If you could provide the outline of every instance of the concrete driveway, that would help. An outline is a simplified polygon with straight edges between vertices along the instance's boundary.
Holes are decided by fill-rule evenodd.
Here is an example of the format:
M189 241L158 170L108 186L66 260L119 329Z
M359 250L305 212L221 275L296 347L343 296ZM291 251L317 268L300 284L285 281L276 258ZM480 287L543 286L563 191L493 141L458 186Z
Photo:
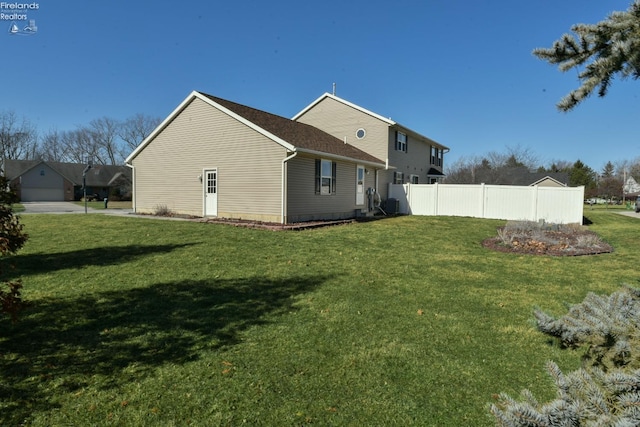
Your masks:
M31 214L36 213L40 214L44 213L49 214L85 213L85 209L83 205L78 205L71 202L21 202L25 209L25 210L19 214ZM126 215L131 213L132 209L93 209L88 206L87 211L89 213L98 213L116 215Z
M640 218L640 213L637 213L633 210L624 210L626 211L622 211L616 212L622 215L638 218Z

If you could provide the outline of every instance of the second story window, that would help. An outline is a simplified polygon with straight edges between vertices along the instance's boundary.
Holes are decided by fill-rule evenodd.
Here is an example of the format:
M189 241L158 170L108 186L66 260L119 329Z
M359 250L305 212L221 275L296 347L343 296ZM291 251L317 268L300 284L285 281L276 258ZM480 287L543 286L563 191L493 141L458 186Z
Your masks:
M444 150L438 148L434 146L431 146L430 164L433 165L442 166L443 164L443 156Z
M395 151L400 151L407 152L407 135L404 133L398 131L396 134Z

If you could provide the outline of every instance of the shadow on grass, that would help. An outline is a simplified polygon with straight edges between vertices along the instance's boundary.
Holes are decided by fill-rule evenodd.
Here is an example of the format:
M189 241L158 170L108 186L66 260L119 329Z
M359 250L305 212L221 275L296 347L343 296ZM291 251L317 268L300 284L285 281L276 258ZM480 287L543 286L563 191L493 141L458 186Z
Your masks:
M167 363L179 364L198 359L202 352L236 344L240 340L239 333L249 327L266 323L265 316L293 311L294 296L311 290L325 282L328 277L299 277L282 280L255 278L231 280L189 281L178 283L160 283L147 288L134 289L124 292L108 292L89 297L63 300L51 299L35 301L18 325L0 328L0 425L22 425L32 413L53 410L55 397L76 391L88 386L107 389L140 379L155 367Z
M134 259L152 254L169 253L177 249L193 245L198 243L190 243L186 244L144 245L110 246L58 253L38 253L23 255L21 254L1 260L14 266L11 268L4 268L2 280L11 280L21 276L49 273L55 271L74 268L81 268L87 266L101 266L114 265L130 261Z

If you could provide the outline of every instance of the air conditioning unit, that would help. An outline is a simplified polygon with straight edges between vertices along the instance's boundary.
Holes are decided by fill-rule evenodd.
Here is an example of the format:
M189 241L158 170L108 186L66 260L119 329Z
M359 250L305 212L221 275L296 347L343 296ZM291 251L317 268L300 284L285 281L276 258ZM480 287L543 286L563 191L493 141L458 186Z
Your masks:
M390 198L386 200L385 205L385 210L387 214L396 214L399 212L400 208L400 203L398 199L392 198Z

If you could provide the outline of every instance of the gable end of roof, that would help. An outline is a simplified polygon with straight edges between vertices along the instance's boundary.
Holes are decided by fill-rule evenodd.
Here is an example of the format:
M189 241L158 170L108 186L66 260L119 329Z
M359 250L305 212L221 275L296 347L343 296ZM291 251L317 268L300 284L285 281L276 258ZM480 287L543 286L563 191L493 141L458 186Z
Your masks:
M240 104L200 92L194 91L135 149L125 162L130 165L132 160L176 117L195 99L199 99L280 145L288 151L295 151L316 154L320 153L342 159L348 159L382 167L386 164L381 160L351 145L344 142L313 126Z
M371 116L386 123L387 125L392 126L397 124L389 118L386 118L378 114L357 105L336 96L328 93L325 93L318 98L293 117L292 120L296 120L302 116L318 104L324 99L328 98L357 110L363 113Z

